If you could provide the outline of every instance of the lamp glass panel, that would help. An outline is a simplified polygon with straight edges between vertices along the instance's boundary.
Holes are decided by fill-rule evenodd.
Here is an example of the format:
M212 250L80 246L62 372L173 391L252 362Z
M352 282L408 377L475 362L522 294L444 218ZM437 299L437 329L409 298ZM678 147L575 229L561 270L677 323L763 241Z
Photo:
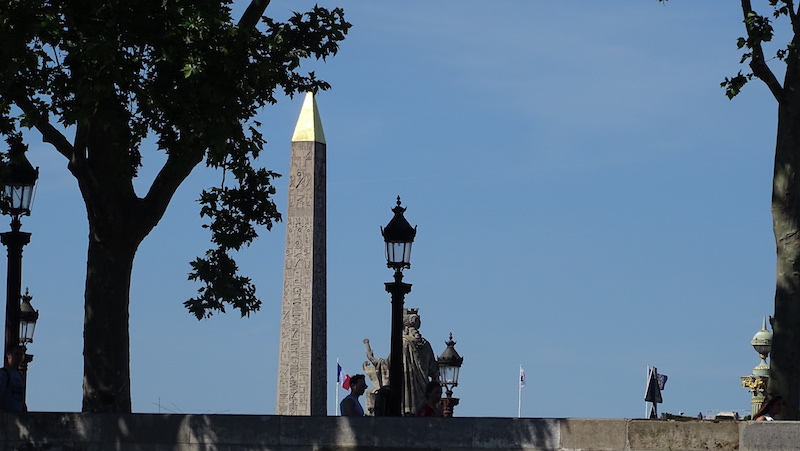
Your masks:
M457 385L458 380L459 368L454 366L443 366L439 368L440 374L440 382L449 385L453 386Z
M13 211L27 212L30 211L30 207L32 200L33 186L21 185L4 185L4 197L8 200L10 207Z
M410 263L410 257L412 245L412 242L407 242L409 243L404 243L403 250L403 258L402 262L407 264Z
M32 321L21 321L19 335L21 343L33 343L33 338L35 330L36 322Z
M26 211L30 211L33 198L34 186L23 186L21 189L21 197L20 208Z
M401 263L408 264L410 260L411 243L397 242L386 242L386 258L388 263Z
M393 244L395 243L386 242L385 245L385 257L388 263L389 262L393 262L394 256L394 248Z
M4 198L8 201L9 205L12 209L17 209L21 203L21 193L18 185L4 185Z

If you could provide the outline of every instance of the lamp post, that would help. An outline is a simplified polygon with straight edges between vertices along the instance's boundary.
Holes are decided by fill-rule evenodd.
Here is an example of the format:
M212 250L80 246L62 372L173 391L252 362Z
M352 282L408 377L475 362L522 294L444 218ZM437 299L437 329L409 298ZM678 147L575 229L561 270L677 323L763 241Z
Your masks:
M440 381L446 391L446 397L441 400L444 417L453 417L453 408L458 405L459 399L453 397L453 388L457 386L460 369L463 362L463 357L458 354L454 347L456 343L451 332L449 340L444 343L448 346L438 358L437 361L439 367Z
M22 297L22 302L19 308L19 340L26 352L22 363L19 369L23 378L25 390L23 393L23 401L26 402L27 382L27 373L28 365L33 359L33 355L27 353L27 344L32 343L36 325L39 315L38 311L34 309L31 303L32 298L29 294L27 287L25 293Z
M411 285L403 282L403 269L410 268L410 256L412 244L416 233L416 227L412 228L404 216L405 208L401 207L400 197L398 196L396 205L392 210L395 214L386 227L381 229L385 243L387 267L395 270L394 275L394 282L385 283L386 291L391 294L391 338L389 364L389 391L387 411L388 416L402 416L403 376L402 342L404 303L405 295L411 291Z
M741 377L742 386L749 389L752 394L751 401L751 418L760 409L765 397L765 393L768 384L770 367L766 360L771 350L772 337L773 335L767 328L765 317L762 323L762 328L752 337L751 344L759 355L761 359L760 363L754 368L751 375L747 376Z
M22 301L20 305L20 316L19 339L21 344L26 345L33 342L36 324L39 317L38 311L34 309L31 303L32 298L29 294L29 290L26 288L25 294L21 297Z
M6 301L5 334L5 344L6 350L10 344L20 344L19 332L22 273L22 251L24 246L29 243L31 234L20 230L21 226L20 217L29 215L34 193L35 184L38 177L38 168L34 169L25 156L26 146L19 140L11 140L8 156L9 161L2 176L3 193L1 206L3 213L11 216L11 231L0 234L0 242L8 247L8 263Z

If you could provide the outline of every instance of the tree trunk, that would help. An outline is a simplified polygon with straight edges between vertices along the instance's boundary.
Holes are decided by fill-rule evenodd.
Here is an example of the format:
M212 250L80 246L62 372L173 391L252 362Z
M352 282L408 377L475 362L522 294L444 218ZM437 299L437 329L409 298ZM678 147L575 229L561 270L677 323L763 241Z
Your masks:
M85 291L83 412L131 412L129 349L129 294L131 275L136 246L124 245L104 240L91 233L88 251L86 287Z
M800 164L800 67L795 63L788 63L782 96L779 100L778 122L772 200L772 213L777 255L777 273L774 315L772 319L773 337L769 392L782 395L785 403L781 419L800 419L798 407L800 392L800 234L800 180L797 175Z
M131 276L136 249L153 227L141 220L146 216L142 213L141 204L126 181L111 189L105 191L89 188L87 184L80 182L87 209L89 224L89 238L85 295L83 412L131 412L129 328L129 297Z

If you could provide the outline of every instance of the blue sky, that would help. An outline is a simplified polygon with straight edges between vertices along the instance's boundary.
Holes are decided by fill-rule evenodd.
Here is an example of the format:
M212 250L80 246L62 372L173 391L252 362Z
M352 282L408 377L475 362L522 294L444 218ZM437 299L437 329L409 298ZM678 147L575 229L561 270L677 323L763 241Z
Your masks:
M754 81L735 101L728 101L718 83L740 70L736 38L742 35L741 12L735 2L617 0L613 2L497 1L381 2L320 0L321 6L343 6L353 29L335 59L305 66L334 86L317 97L328 146L328 321L329 412L334 413L336 359L350 375L361 371L366 336L379 356L388 355L390 301L382 283L390 281L379 228L389 221L396 196L401 195L408 220L419 228L406 281L414 285L405 306L420 308L422 332L439 355L451 331L464 362L455 396L462 398L456 416L517 416L519 364L525 367L529 385L521 392L523 417L642 417L647 364L670 376L659 411L690 414L749 409L749 395L739 382L759 361L748 342L772 309L774 290L774 246L769 209L776 108L767 89ZM217 183L221 175L199 169L179 191L161 223L142 244L136 260L131 291L131 387L135 412L275 414L284 229L281 222L238 256L242 271L254 279L265 306L245 320L234 312L198 322L181 304L200 287L186 280L189 262L208 248L196 201L201 188ZM29 375L28 404L33 411L77 411L81 408L83 295L87 238L86 212L63 158L34 138L28 158L42 170L32 215L23 219L23 230L34 233L24 255L24 279L40 312ZM269 144L259 163L288 176L290 138L303 98L285 99L261 114ZM273 0L268 14L281 20L315 2ZM277 203L285 212L287 176L278 180ZM142 188L160 158L146 156Z

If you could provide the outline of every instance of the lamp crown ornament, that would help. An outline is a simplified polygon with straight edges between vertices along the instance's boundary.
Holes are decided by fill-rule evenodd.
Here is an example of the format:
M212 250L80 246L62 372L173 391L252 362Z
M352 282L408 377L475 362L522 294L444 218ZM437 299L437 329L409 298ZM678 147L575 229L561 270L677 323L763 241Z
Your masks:
M454 346L457 342L453 340L453 335L450 331L449 338L445 343L447 347L446 348L439 358L439 360L447 362L456 363L460 366L461 363L463 363L463 357L461 357L455 349Z

